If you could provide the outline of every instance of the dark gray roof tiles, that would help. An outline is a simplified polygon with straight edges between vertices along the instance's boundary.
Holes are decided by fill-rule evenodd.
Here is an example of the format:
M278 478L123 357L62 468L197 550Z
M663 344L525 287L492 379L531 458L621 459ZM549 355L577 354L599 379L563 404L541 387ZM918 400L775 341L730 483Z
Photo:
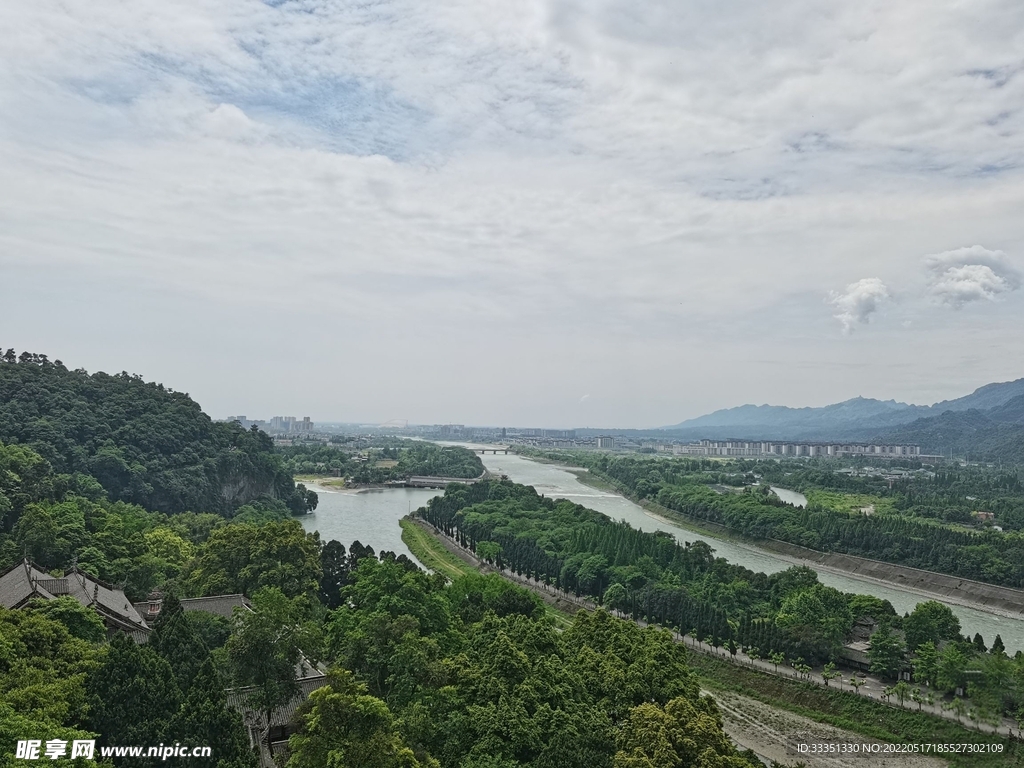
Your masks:
M222 616L229 619L233 616L233 612L237 608L251 609L251 605L248 599L242 594L233 594L194 598L187 598L179 600L184 611L200 611ZM161 605L159 599L134 603L135 610L148 621L153 622L159 614Z
M33 588L28 563L18 563L0 575L0 605L8 609L18 607L33 595Z
M63 595L70 596L83 606L92 607L111 624L131 634L139 633L143 636L148 635L149 629L142 617L127 599L122 591L104 583L74 568L64 577L54 577L27 559L0 574L0 604L7 608L19 608L33 598L51 599Z
M288 703L274 711L270 726L283 726L289 724L295 712L308 698L313 691L325 686L328 682L327 675L319 674L299 680L299 693ZM250 687L231 689L227 692L227 704L244 714L249 708L247 701L254 689Z
M248 599L242 594L232 594L207 597L182 599L181 604L185 611L200 611L217 614L231 619L235 608L242 608L251 610L251 605Z

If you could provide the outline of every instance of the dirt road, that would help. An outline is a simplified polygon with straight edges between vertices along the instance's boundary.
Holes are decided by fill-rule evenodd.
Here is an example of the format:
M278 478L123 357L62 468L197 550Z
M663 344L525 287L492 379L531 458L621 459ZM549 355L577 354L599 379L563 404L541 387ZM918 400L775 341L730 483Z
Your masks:
M725 732L742 749L751 749L764 759L773 760L785 765L792 765L802 762L809 768L945 768L949 764L941 758L907 754L889 756L857 754L820 755L800 754L796 751L796 744L830 743L881 744L877 740L817 722L783 710L771 707L757 700L730 692L715 692L704 690L715 699L723 716Z

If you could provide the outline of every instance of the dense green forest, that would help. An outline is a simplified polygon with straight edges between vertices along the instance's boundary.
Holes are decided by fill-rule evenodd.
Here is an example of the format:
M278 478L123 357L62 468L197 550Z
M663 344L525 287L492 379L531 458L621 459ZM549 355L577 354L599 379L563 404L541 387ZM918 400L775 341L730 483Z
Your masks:
M711 637L719 646L731 641L812 661L829 660L850 630L855 618L865 615L878 619L895 616L890 604L860 596L847 595L817 583L817 575L808 568L794 568L772 575L758 573L716 557L705 542L680 543L664 532L645 533L572 502L539 496L532 488L503 481L490 481L472 486L451 488L443 496L432 499L420 514L434 526L457 538L489 561L576 593L591 596L631 615L697 632L698 637Z
M331 687L313 695L302 718L300 732L290 740L293 753L288 765L301 768L325 765L332 739L356 746L368 736L329 716L351 710L359 699L367 711L375 699L382 730L394 722L393 737L413 753L416 764L466 768L582 768L689 765L705 768L746 768L757 764L752 756L740 756L724 734L715 704L699 694L697 683L686 664L685 651L664 631L644 630L604 613L578 615L570 629L560 633L545 619L537 597L496 577L465 577L450 583L388 558L379 561L364 556L342 576L341 607L332 613L325 624L327 657L354 674L339 673Z
M67 597L19 610L0 610L0 767L24 765L24 761L14 759L16 739L64 740L97 739L97 746L175 744L212 745L215 758L177 759L177 764L189 767L256 768L239 713L226 707L227 678L220 672L205 637L217 637L206 630L206 614L186 614L170 604L147 645L139 646L122 634L104 643L104 627L95 613ZM155 766L167 763L151 758L100 761L98 750L95 762L66 757L46 761L54 766L119 765Z
M44 458L58 474L92 478L111 501L131 502L150 510L171 513L190 511L227 513L245 503L265 497L282 500L296 513L304 513L313 499L296 487L267 435L257 430L245 431L234 423L214 423L188 395L125 373L112 375L67 369L60 361L51 361L44 355L8 351L0 359L0 442L27 446Z
M1024 396L1018 396L999 407L989 410L949 411L938 416L922 419L884 431L875 431L870 437L875 440L894 443L913 443L922 445L929 452L947 452L951 450L958 456L966 455L973 459L1022 465L1024 461Z
M534 595L495 576L463 578L452 583L420 571L410 560L354 543L350 548L303 533L294 520L262 523L220 523L184 562L179 580L164 585L169 591L150 642L140 647L123 635L104 643L104 628L92 611L67 598L0 613L0 766L8 766L16 738L97 738L98 746L171 743L212 745L214 761L184 760L178 764L240 768L255 765L238 713L226 706L226 687L249 686L249 705L273 713L297 692L296 664L302 657L330 664L329 684L313 693L297 712L287 765L293 768L527 768L660 768L687 764L701 768L754 768L756 759L739 753L726 737L714 701L701 695L682 648L665 631L645 630L604 613L580 614L566 632L556 631ZM252 596L254 612L236 612L233 622L198 612L184 613L174 594L201 595L241 589ZM158 761L133 759L125 765L155 765Z
M97 614L67 597L0 612L0 768L13 764L16 739L96 738L98 745L208 744L215 759L178 759L185 767L252 768L255 764L239 714L228 705L227 691L245 687L249 706L269 713L287 704L297 692L296 667L303 658L330 666L329 683L296 712L287 765L293 768L574 768L751 768L757 761L730 745L713 701L701 696L682 647L666 631L640 628L603 611L579 614L568 629L556 629L535 596L497 577L463 577L451 583L421 571L404 556L321 540L292 517L314 506L317 498L289 480L296 467L349 462L376 470L476 478L483 468L472 451L401 441L357 451L300 447L276 452L265 434L211 422L188 397L132 376L87 375L39 355L6 355L0 374L0 569L28 556L57 576L72 565L123 588L132 601L163 593L163 609L147 645L120 636L109 640ZM569 502L553 502L510 482L451 486L423 513L488 558L597 598L616 611L698 629L711 642L786 654L791 661L829 658L855 617L880 618L878 669L933 658L914 672L940 689L972 679L971 699L980 713L1017 705L1021 663L982 649L982 638L964 643L946 615L927 604L904 619L879 600L829 591L806 568L766 577L716 559L706 545L679 546L670 536L643 534ZM238 611L233 620L183 610L177 598L240 592L251 596L254 612ZM158 760L133 758L112 764L157 765ZM998 703L988 680L1003 674ZM86 764L59 758L53 765Z
M173 595L166 596L154 636L142 647L121 636L108 643L96 615L67 598L0 614L0 766L9 765L14 740L29 735L67 739L96 737L99 745L179 743L213 745L214 761L184 760L180 764L240 768L254 765L238 714L226 706L226 687L250 685L252 705L275 710L295 693L295 663L300 654L330 664L328 685L314 692L296 714L286 764L291 768L534 768L676 768L751 768L759 764L752 755L738 753L724 734L716 705L700 694L683 647L662 630L641 628L603 612L580 612L566 631L556 631L534 595L495 576L469 576L451 582L424 573L403 557L331 541L325 545L287 520L264 524L263 536L252 536L252 523L223 523L195 549L181 584L186 595L220 590L225 575L265 560L229 588L243 587L252 595L255 612L237 614L232 622L203 613L184 613ZM901 623L907 639L919 644L915 673L941 690L967 676L970 665L981 669L980 682L999 681L1012 699L1023 675L1020 662L958 642L939 655L928 655L935 641L959 630L935 604L925 604ZM806 573L794 572L774 586L784 605L795 608L794 596L816 592ZM527 500L529 488L489 483L493 495ZM989 689L974 683L971 702L982 703ZM868 598L847 598L851 611ZM270 556L278 559L278 569L266 569ZM156 762L134 759L124 764L150 765ZM535 512L551 509L541 500Z
M397 481L413 476L428 476L472 479L480 476L484 471L483 463L474 451L458 446L441 446L433 443L395 438L374 438L366 446L353 447L341 441L324 444L305 444L277 447L286 467L295 475L327 475L345 478L352 485L376 484Z
M214 760L178 759L178 764L241 768L255 765L239 714L227 706L227 690L246 686L249 705L269 712L289 702L297 690L296 667L302 657L331 665L330 684L314 693L297 715L289 766L494 768L693 765L702 768L750 768L754 763L730 745L712 700L701 697L682 650L667 634L601 615L581 615L568 632L556 632L534 596L496 577L463 579L452 584L424 573L403 556L329 542L305 532L291 514L311 508L317 499L289 479L296 462L338 459L337 453L275 452L265 434L211 421L190 398L132 376L73 372L41 355L10 353L0 365L0 566L6 568L26 556L57 576L71 566L123 587L133 601L161 591L164 603L154 632L145 646L119 634L109 641L97 613L66 597L0 613L0 766L13 765L16 739L97 739L98 746L176 743L213 746ZM366 451L353 474L378 469L398 473L478 477L483 467L471 451L403 441ZM254 612L237 612L233 620L183 610L177 598L238 592L251 596ZM156 765L157 759L114 760L113 764ZM53 765L83 764L82 759L59 758Z
M617 485L634 498L653 501L665 508L695 519L718 523L749 537L780 540L821 551L851 554L1011 587L1024 587L1024 535L999 531L975 522L967 508L991 510L1010 527L1018 525L1024 510L1020 479L1014 474L1000 471L942 470L929 477L888 485L888 481L852 476L799 462L783 463L769 460L724 462L693 459L664 459L591 452L546 454L578 465ZM770 492L769 483L804 491L811 501L805 509L786 504ZM878 507L871 515L840 508L826 491L837 491ZM974 525L960 524L965 519Z
M78 567L105 581L122 585L132 600L144 599L151 590L176 581L196 553L198 546L229 523L223 515L206 512L169 514L149 511L138 505L108 499L104 489L90 476L57 474L45 459L28 447L0 444L0 570L27 556L48 569L67 569L75 561ZM296 533L303 529L291 518L291 510L280 500L262 499L233 509L231 530L242 530L274 522ZM240 579L244 574L241 563L232 564L233 578ZM271 542L254 537L260 543L269 548Z
M1024 655L1009 660L999 638L991 638L991 653L982 637L961 637L959 622L946 605L925 601L906 617L897 616L889 603L866 595L851 595L820 584L814 571L802 566L767 576L715 557L704 542L680 543L664 532L645 533L574 503L542 497L531 488L504 481L489 481L471 486L451 486L442 497L433 498L418 514L484 559L516 573L594 599L633 618L676 628L713 646L798 665L827 663L837 660L840 645L848 638L856 620L873 619L877 628L871 638L873 671L894 680L900 671L913 668L916 682L944 694L966 688L979 717L992 719L1002 713L1024 716Z

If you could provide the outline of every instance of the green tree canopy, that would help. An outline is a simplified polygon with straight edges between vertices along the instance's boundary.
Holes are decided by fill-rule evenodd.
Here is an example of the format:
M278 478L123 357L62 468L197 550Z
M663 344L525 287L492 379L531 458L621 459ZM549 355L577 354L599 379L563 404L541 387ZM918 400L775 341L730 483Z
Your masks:
M184 579L186 591L195 596L241 593L251 596L264 587L275 587L289 597L317 594L322 573L320 562L320 542L317 533L306 533L297 521L289 520L259 525L246 523L228 525L215 529L186 569Z
M270 715L293 699L298 693L297 670L304 654L315 659L320 643L318 628L308 620L307 609L297 600L291 600L277 587L265 587L252 596L253 610L235 612L231 637L225 645L236 685L252 689L248 698L249 705Z
M871 671L886 678L895 679L903 668L906 650L903 639L894 631L888 623L883 622L879 629L871 635L868 654L871 664Z
M73 598L66 596L61 596L51 600L35 600L29 605L30 609L39 614L52 620L60 622L73 636L91 643L98 643L106 637L106 629L104 623L95 610L81 605Z
M331 672L329 685L314 691L298 716L299 729L289 740L290 753L287 768L400 768L419 768L421 764L411 749L403 744L395 719L384 702L368 694L366 687L355 680L349 671L335 670ZM426 765L438 765L435 761L429 760Z
M224 680L217 670L212 659L208 655L203 661L191 683L190 690L168 729L175 739L183 744L206 745L213 747L213 768L255 768L256 760L254 752L250 750L247 736L239 713L227 706ZM210 758L190 758L180 758L179 765L189 768L209 768L211 764Z
M784 600L776 617L776 626L790 634L799 650L804 651L798 654L808 658L826 656L839 646L852 627L853 617L845 595L832 587L816 584L811 587L792 594Z
M290 504L296 513L304 512L307 499L298 497L295 485L267 435L257 430L245 431L236 423L214 423L189 396L127 373L112 375L68 369L44 356L27 353L15 358L18 362L0 361L0 441L33 447L60 475L90 474L111 500L124 500L167 513L195 510L226 512L259 496L272 496ZM12 509L17 517L21 500Z
M171 666L150 647L138 645L126 635L116 634L106 648L101 665L88 679L88 687L90 711L89 722L92 728L101 735L100 743L106 745L155 745L173 738L167 727L179 708L181 697ZM149 760L153 765L159 764L159 760Z
M682 698L674 699L662 708L654 704L643 704L633 709L617 738L618 749L614 758L613 768L751 768L752 764L747 757L740 755L721 729L721 722L715 705L709 698L704 697L696 702Z
M920 644L930 641L936 644L943 640L952 640L958 638L961 630L959 620L948 606L933 600L929 600L918 604L913 611L905 618L903 623L907 646L914 651Z

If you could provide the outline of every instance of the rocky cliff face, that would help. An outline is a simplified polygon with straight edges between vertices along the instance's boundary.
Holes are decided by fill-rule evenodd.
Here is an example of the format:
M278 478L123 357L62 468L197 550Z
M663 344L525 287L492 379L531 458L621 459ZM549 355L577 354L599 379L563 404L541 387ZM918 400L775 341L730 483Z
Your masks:
M220 493L222 498L228 506L236 507L262 497L279 498L275 482L269 481L259 481L252 477L240 476L234 476L223 479L220 488Z

